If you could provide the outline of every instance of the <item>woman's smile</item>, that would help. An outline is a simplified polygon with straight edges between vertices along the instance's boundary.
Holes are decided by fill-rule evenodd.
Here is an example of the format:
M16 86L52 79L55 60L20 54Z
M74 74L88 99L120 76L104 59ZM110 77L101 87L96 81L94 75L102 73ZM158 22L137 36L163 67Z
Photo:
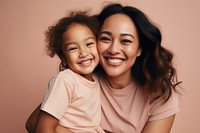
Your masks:
M105 57L105 58L107 61L107 63L113 66L118 66L122 64L125 59L120 58L116 57Z

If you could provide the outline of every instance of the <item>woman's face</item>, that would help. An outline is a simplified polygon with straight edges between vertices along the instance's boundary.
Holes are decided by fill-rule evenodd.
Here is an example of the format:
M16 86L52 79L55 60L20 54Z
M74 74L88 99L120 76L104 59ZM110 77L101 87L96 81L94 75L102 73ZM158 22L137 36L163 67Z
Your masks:
M107 75L110 77L116 77L120 76L122 78L126 77L130 78L131 76L131 68L134 64L136 59L140 54L141 52L139 48L139 39L137 31L135 26L131 19L127 16L123 14L116 14L107 18L101 28L98 39L98 50L100 57L100 62Z

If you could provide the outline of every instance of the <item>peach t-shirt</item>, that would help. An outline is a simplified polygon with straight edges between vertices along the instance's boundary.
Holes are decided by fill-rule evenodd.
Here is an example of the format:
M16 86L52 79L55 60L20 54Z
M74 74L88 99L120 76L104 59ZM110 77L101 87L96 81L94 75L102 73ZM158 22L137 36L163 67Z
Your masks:
M162 104L163 100L159 99L159 98L153 102L151 104L149 98L147 98L144 94L143 90L137 86L134 82L131 83L126 87L122 89L115 89L111 87L103 77L100 77L99 81L101 86L101 94L102 112L102 116L101 127L106 130L111 132L118 133L141 133L142 130L147 122L162 119L168 117L178 112L179 110L178 102L178 98L176 94L173 92L171 97L166 103Z
M69 129L74 132L83 133L103 133L103 131L101 127L100 128L101 116L101 112L100 91L100 87L98 82L95 76L93 76L94 82L90 81L75 73L69 69L60 72L49 81L49 85L48 86L47 91L42 104L41 109L42 110L52 115L59 120L59 124Z

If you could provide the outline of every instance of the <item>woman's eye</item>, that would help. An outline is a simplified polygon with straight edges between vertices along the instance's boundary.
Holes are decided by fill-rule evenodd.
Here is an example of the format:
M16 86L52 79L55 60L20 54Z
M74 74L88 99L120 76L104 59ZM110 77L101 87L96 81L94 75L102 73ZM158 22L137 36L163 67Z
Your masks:
M110 38L106 37L100 37L99 40L106 43L106 42L110 42L112 40Z
M123 39L125 40L120 41L125 44L130 43L132 43L132 41L127 39Z

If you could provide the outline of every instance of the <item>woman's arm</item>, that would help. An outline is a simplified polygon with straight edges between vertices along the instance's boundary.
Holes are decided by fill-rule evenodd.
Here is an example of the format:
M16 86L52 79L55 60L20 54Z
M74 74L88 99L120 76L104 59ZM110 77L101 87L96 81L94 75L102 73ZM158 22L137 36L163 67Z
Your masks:
M144 128L142 132L143 133L170 133L171 128L173 124L175 117L175 115L173 115L169 117L164 119L153 121L148 122Z
M40 111L41 103L32 113L29 117L26 122L26 128L29 133L34 133L35 131L35 130L37 123Z
M54 117L47 113L43 111L40 111L40 109L41 103L34 111L30 116L27 121L26 124L26 129L27 129L29 133L36 133L34 132L43 133L55 133L56 127L58 124L58 120Z
M39 116L36 127L35 131L37 132L35 133L56 133L56 128L58 124L59 120L55 118L55 117L51 115L46 112L42 111L40 111Z
M26 122L26 128L29 133L35 133L37 122L39 118L39 115L41 111L40 112L41 103L32 113L29 117ZM62 127L62 126L58 124L56 128L56 131L59 133L74 133L72 132L68 129L64 127Z

